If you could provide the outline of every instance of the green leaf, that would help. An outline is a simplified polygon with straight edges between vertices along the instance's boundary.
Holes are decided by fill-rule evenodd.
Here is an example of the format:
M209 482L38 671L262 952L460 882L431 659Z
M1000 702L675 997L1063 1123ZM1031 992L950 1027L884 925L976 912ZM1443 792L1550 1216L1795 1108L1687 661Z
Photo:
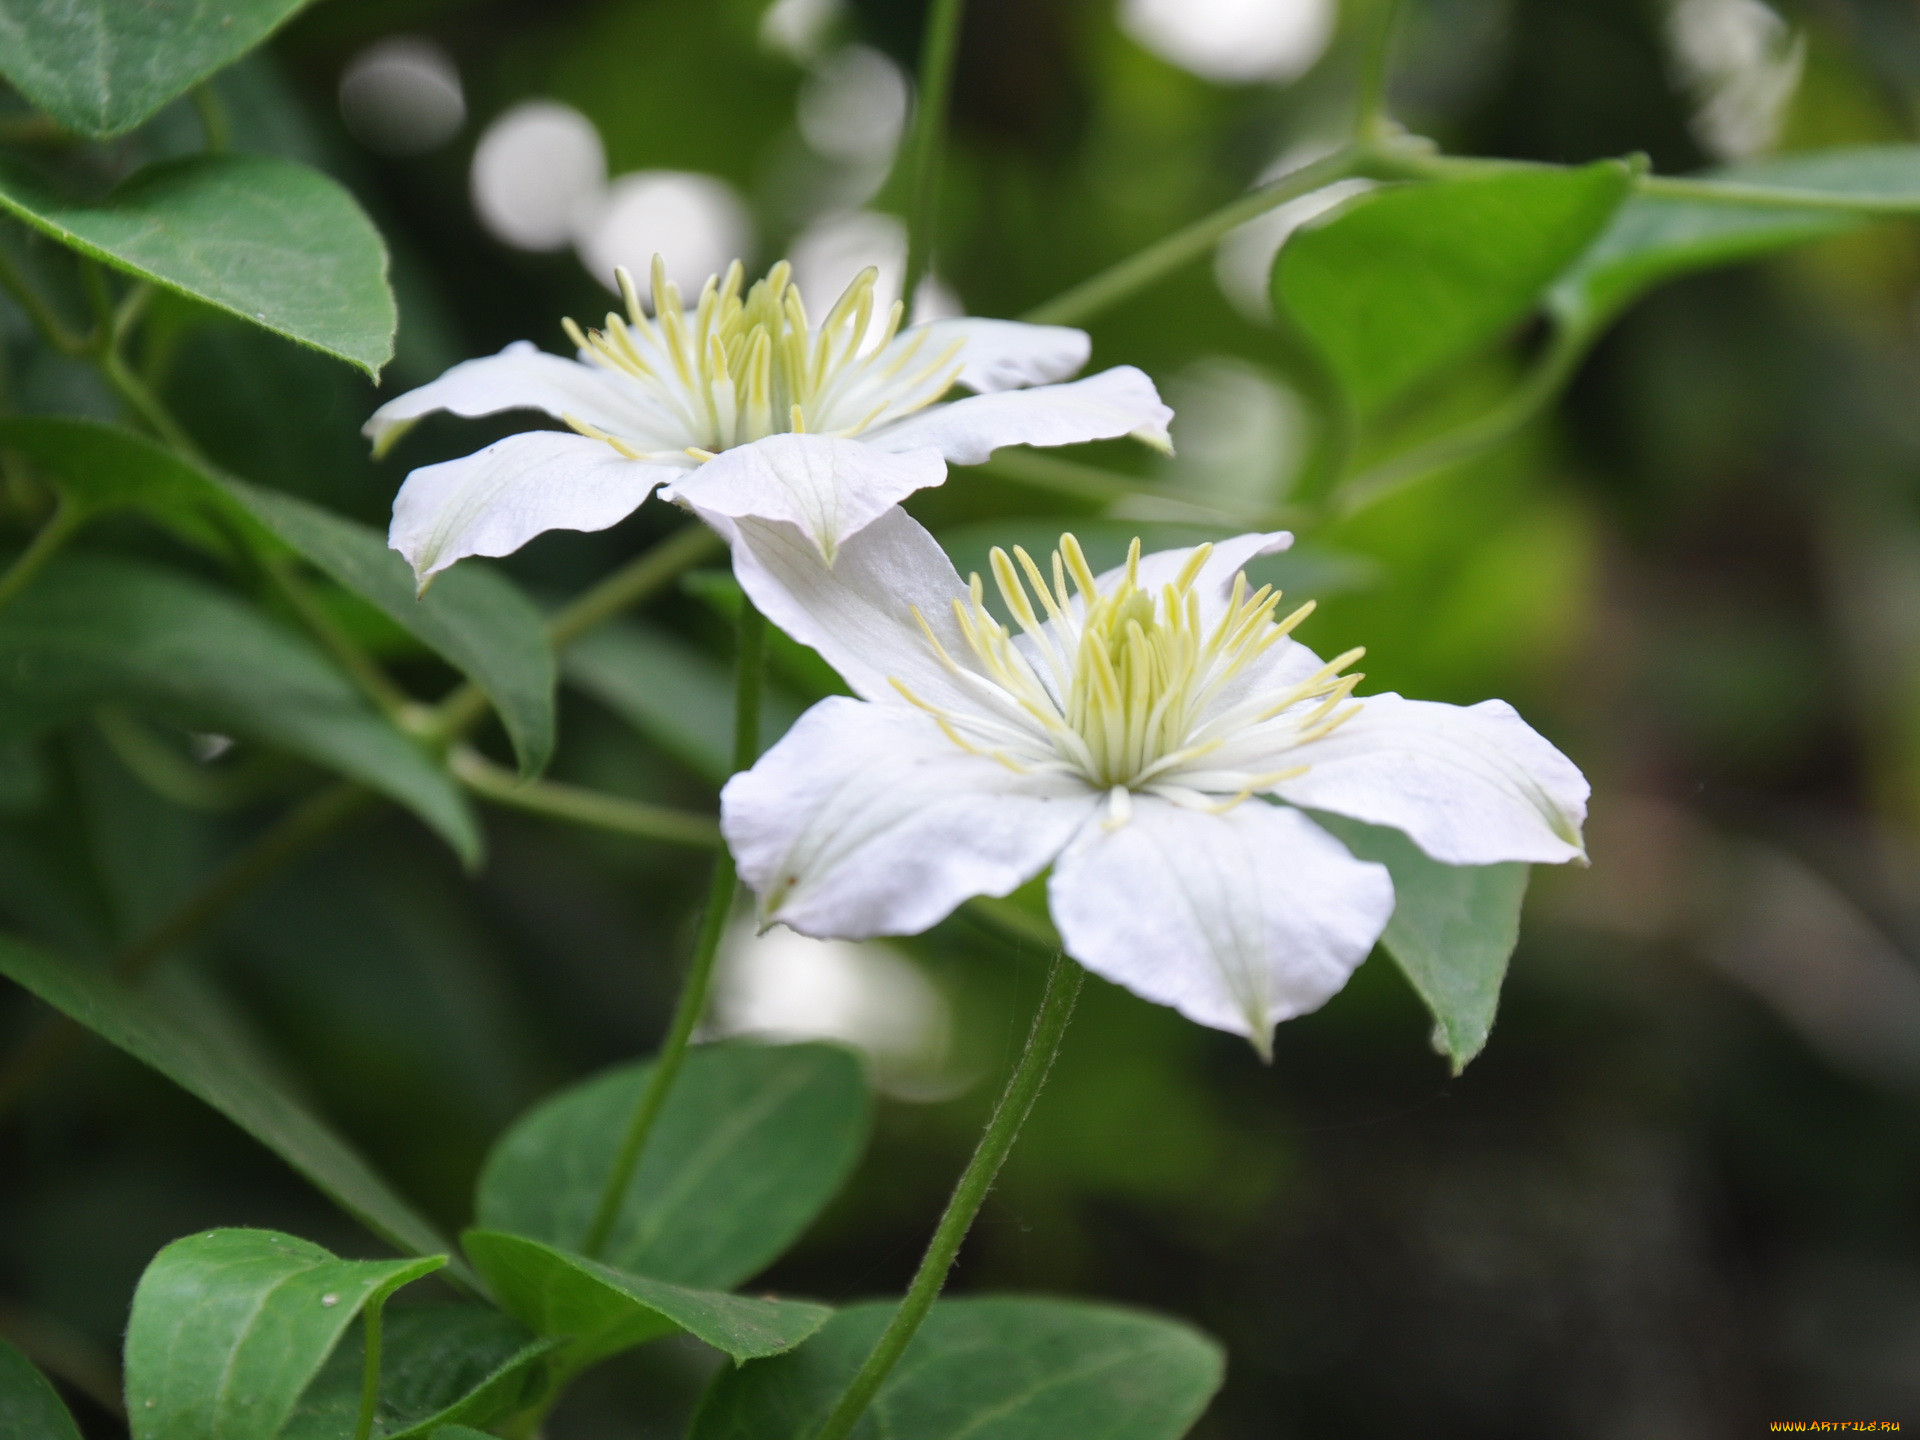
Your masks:
M734 682L730 667L664 630L631 621L606 624L569 645L562 662L567 681L607 706L656 745L695 772L718 784L732 773L732 723ZM769 687L763 697L761 720L762 748L772 745L798 717L800 707L782 692ZM465 567L442 574L435 587Z
M112 700L152 710L191 728L228 733L279 747L361 782L411 808L471 863L482 846L472 810L445 771L420 746L367 706L347 680L305 640L236 599L175 572L131 560L71 556L56 561L0 614L0 735L27 735Z
M306 0L83 0L0 0L0 72L28 99L67 128L98 137L115 135L142 123L164 105L262 42Z
M552 752L555 735L555 661L540 611L506 577L480 566L462 565L443 575L425 595L417 594L410 567L378 532L292 496L226 480L223 488L259 521L342 586L368 600L479 686L493 703L514 746L523 774L543 769Z
M381 1353L379 1396L371 1433L373 1440L418 1440L456 1424L485 1425L536 1402L545 1382L539 1362L561 1343L557 1338L537 1338L516 1321L492 1309L470 1306L412 1306L386 1313ZM279 1440L346 1440L355 1433L364 1382L364 1336L340 1345L302 1397L298 1409L280 1433Z
M448 1248L431 1223L393 1190L340 1136L288 1094L278 1081L247 1061L246 1052L202 1031L182 1017L192 1012L174 1004L165 986L155 983L140 991L129 990L100 971L0 935L0 972L94 1033L175 1082L253 1136L373 1232L405 1253L430 1254Z
M1453 867L1431 859L1400 831L1316 812L1315 821L1338 837L1356 856L1383 864L1390 870L1396 898L1395 908L1381 942L1430 1010L1436 1022L1435 1047L1450 1057L1456 1075L1484 1048L1494 1020L1507 963L1515 947L1530 867L1521 863Z
M378 232L347 190L315 170L271 156L226 153L198 155L145 167L99 201L77 201L60 196L17 164L0 165L0 207L78 252L359 366L374 379L392 355L397 313L387 281L387 252Z
M1176 1440L1196 1421L1223 1380L1224 1362L1219 1345L1184 1324L1137 1311L1066 1301L985 1298L938 1301L854 1432L855 1440L880 1440L894 1436L929 1440ZM878 1337L894 1308L889 1304L869 1304L840 1311L817 1336L791 1354L718 1375L699 1407L689 1440L809 1440Z
M1592 242L1628 193L1629 172L1615 161L1568 170L1523 170L1382 189L1337 213L1329 222L1297 233L1281 251L1272 279L1276 307L1318 352L1358 414L1373 414L1412 387L1485 349L1533 312L1548 287Z
M468 1257L493 1288L503 1307L541 1334L568 1337L554 1363L563 1376L626 1349L676 1331L689 1333L740 1361L782 1353L818 1330L833 1312L827 1307L803 1302L753 1298L685 1287L631 1273L522 1236L474 1229L461 1237Z
M1767 205L1752 199L1727 204L1642 193L1623 206L1592 246L1553 288L1550 305L1565 325L1583 332L1594 331L1647 289L1684 273L1737 263L1865 224L1866 213ZM1741 186L1744 194L1757 187L1835 195L1875 207L1920 206L1920 146L1889 146L1838 149L1781 156L1707 173L1698 180Z
M116 426L93 420L56 416L25 415L0 418L0 446L32 462L37 472L86 519L115 510L138 510L195 544L219 554L230 551L233 534L256 529L200 468L153 441Z
M384 1261L341 1260L320 1246L276 1231L223 1228L178 1240L159 1251L136 1287L128 1325L125 1362L128 1409L133 1440L273 1440L355 1317L399 1288L443 1266L446 1256Z
M197 544L222 552L236 531L257 544L269 536L317 566L339 584L368 600L483 689L495 705L527 773L543 767L553 748L555 664L541 613L508 579L481 566L464 565L447 574L424 596L417 596L410 569L378 532L293 496L217 477L143 436L96 421L50 416L0 417L0 444L30 460L59 492L88 516L115 509L138 509Z
M54 1388L22 1353L4 1340L0 1340L0 1434L12 1440L81 1440L80 1431Z
M730 1289L763 1268L792 1243L838 1189L865 1146L871 1104L857 1059L843 1050L818 1044L775 1046L728 1043L694 1048L660 1114L602 1255L620 1269L707 1289ZM478 1224L531 1237L571 1250L581 1247L651 1063L640 1063L605 1072L542 1103L508 1130L487 1160L477 1189Z

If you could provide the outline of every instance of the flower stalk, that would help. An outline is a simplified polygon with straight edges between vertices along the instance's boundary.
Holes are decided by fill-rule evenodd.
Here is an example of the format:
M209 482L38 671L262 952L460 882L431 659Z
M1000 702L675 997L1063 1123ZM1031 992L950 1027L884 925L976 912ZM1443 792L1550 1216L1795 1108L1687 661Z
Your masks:
M1085 976L1079 964L1057 952L1024 1050L968 1164L957 1185L903 1301L865 1361L835 1405L813 1440L845 1440L902 1356L942 1290L962 1244L1032 1108L1058 1054Z
M633 1111L581 1249L589 1258L599 1258L618 1219L621 1203L643 1156L647 1142L682 1067L695 1029L705 1009L718 951L730 916L737 887L737 873L731 852L720 847L692 960L663 1046ZM758 756L765 622L752 603L743 599L738 630L734 749L735 769L747 769Z

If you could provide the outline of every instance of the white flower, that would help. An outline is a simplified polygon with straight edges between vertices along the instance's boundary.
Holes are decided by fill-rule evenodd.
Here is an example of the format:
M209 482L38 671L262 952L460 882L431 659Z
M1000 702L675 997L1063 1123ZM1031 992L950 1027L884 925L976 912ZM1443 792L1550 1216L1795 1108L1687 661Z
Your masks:
M1070 535L1045 568L1021 552L993 552L994 581L1018 634L990 615L979 578L964 586L935 540L898 509L848 540L831 568L792 524L714 519L733 542L735 574L768 618L824 656L860 697L823 700L722 796L722 829L769 922L821 937L858 938L923 931L972 895L1004 895L1052 864L1049 904L1067 952L1089 969L1207 1025L1248 1036L1264 1053L1276 1023L1322 1005L1369 953L1395 904L1387 870L1354 857L1296 805L1397 828L1442 863L1557 862L1579 857L1588 785L1574 765L1499 700L1464 708L1383 694L1354 699L1353 651L1326 664L1288 634L1311 607L1280 617L1271 589L1250 590L1241 566L1291 542L1279 533L1142 556L1096 578Z
M415 420L438 409L470 417L520 408L542 410L572 427L515 434L464 458L412 471L396 498L390 540L424 582L465 555L507 555L546 529L605 529L635 510L655 490L711 515L791 521L831 564L839 544L915 490L943 482L947 463L977 464L1003 445L1060 445L1130 434L1165 449L1170 413L1143 372L1123 366L1063 385L1088 357L1089 339L1081 330L978 318L938 320L901 330L902 306L873 326L875 270L858 277L817 327L811 327L784 260L743 295L741 266L709 281L690 309L655 258L653 278L657 315L648 318L625 271L618 275L628 314L609 314L605 330L588 334L567 321L580 358L567 360L518 341L497 355L458 364L441 377L380 407L363 428L379 454ZM956 383L978 393L935 405Z

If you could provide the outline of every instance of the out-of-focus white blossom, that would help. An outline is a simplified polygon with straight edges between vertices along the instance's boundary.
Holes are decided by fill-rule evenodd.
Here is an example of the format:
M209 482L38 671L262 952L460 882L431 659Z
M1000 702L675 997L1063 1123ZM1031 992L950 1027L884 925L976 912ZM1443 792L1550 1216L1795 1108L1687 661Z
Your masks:
M602 205L606 188L605 152L597 129L582 112L557 102L536 99L514 106L489 124L476 149L470 169L470 187L475 208L488 231L506 244L533 251L557 251L573 243L580 226Z
M1137 42L1166 60L1204 78L1223 83L1294 80L1311 68L1325 51L1338 20L1335 0L1123 0L1120 15L1122 25Z

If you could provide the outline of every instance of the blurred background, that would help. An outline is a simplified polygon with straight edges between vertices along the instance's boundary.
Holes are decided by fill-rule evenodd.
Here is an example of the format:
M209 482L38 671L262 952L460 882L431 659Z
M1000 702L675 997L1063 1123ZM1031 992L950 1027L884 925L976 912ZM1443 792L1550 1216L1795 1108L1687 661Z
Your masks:
M1187 1316L1229 1346L1229 1382L1196 1434L1206 1437L1734 1437L1787 1417L1920 1420L1920 235L1892 223L1655 292L1603 343L1550 423L1304 541L1289 583L1325 602L1300 636L1325 654L1364 642L1371 687L1463 702L1504 695L1582 764L1596 785L1589 871L1539 874L1491 1046L1458 1080L1432 1052L1419 1002L1380 955L1322 1012L1281 1027L1275 1061L1093 981L1053 1082L960 1263L956 1289L1074 1292ZM887 178L911 101L922 6L901 0L325 0L219 83L239 147L298 155L350 185L393 247L403 324L386 394L520 337L562 350L561 316L597 321L614 267L662 254L683 286L728 262L790 258L816 310L865 263L898 269L905 240ZM376 815L265 887L189 959L304 1091L450 1228L490 1138L533 1099L657 1042L704 879L700 857L493 812L488 866L472 877L410 819ZM1355 41L1334 0L973 0L967 8L936 262L918 312L1014 315L1334 141L1347 121ZM1900 0L1409 0L1395 56L1395 113L1451 150L1570 161L1644 151L1667 173L1782 149L1920 139L1920 8ZM900 1289L1023 1032L1045 960L957 918L920 940L847 947L743 931L730 946L713 1032L834 1036L867 1050L889 1101L852 1187L765 1285L838 1301ZM255 1144L164 1081L96 1043L0 1122L0 1327L104 1386L135 1277L160 1244L212 1224L272 1224L361 1255L373 1244ZM1283 506L1314 436L1264 300L1270 257L1324 195L1231 234L1214 256L1094 324L1094 365L1141 364L1177 408L1178 459L1089 451L1153 489L1113 512L966 471L914 505L966 569L999 537L1179 535L1196 514ZM0 762L0 909L10 927L98 953L161 913L259 820L143 769L138 745L91 734ZM201 444L232 471L380 523L406 469L466 452L522 422L427 421L377 465L356 432L378 396L346 367L255 332L184 314L149 358ZM724 589L695 581L568 655L559 778L695 808L714 805L730 660ZM665 1341L594 1374L551 1423L551 1440L675 1436L715 1357ZM606 534L545 536L508 564L537 594L565 595L665 533L676 517L652 505ZM23 317L0 302L14 404L111 415L87 371L32 349ZM791 646L775 654L777 724L826 690L819 665ZM199 141L180 105L119 146L125 163ZM11 986L0 997L0 1039L10 1051L41 1017ZM425 695L449 679L361 617Z

